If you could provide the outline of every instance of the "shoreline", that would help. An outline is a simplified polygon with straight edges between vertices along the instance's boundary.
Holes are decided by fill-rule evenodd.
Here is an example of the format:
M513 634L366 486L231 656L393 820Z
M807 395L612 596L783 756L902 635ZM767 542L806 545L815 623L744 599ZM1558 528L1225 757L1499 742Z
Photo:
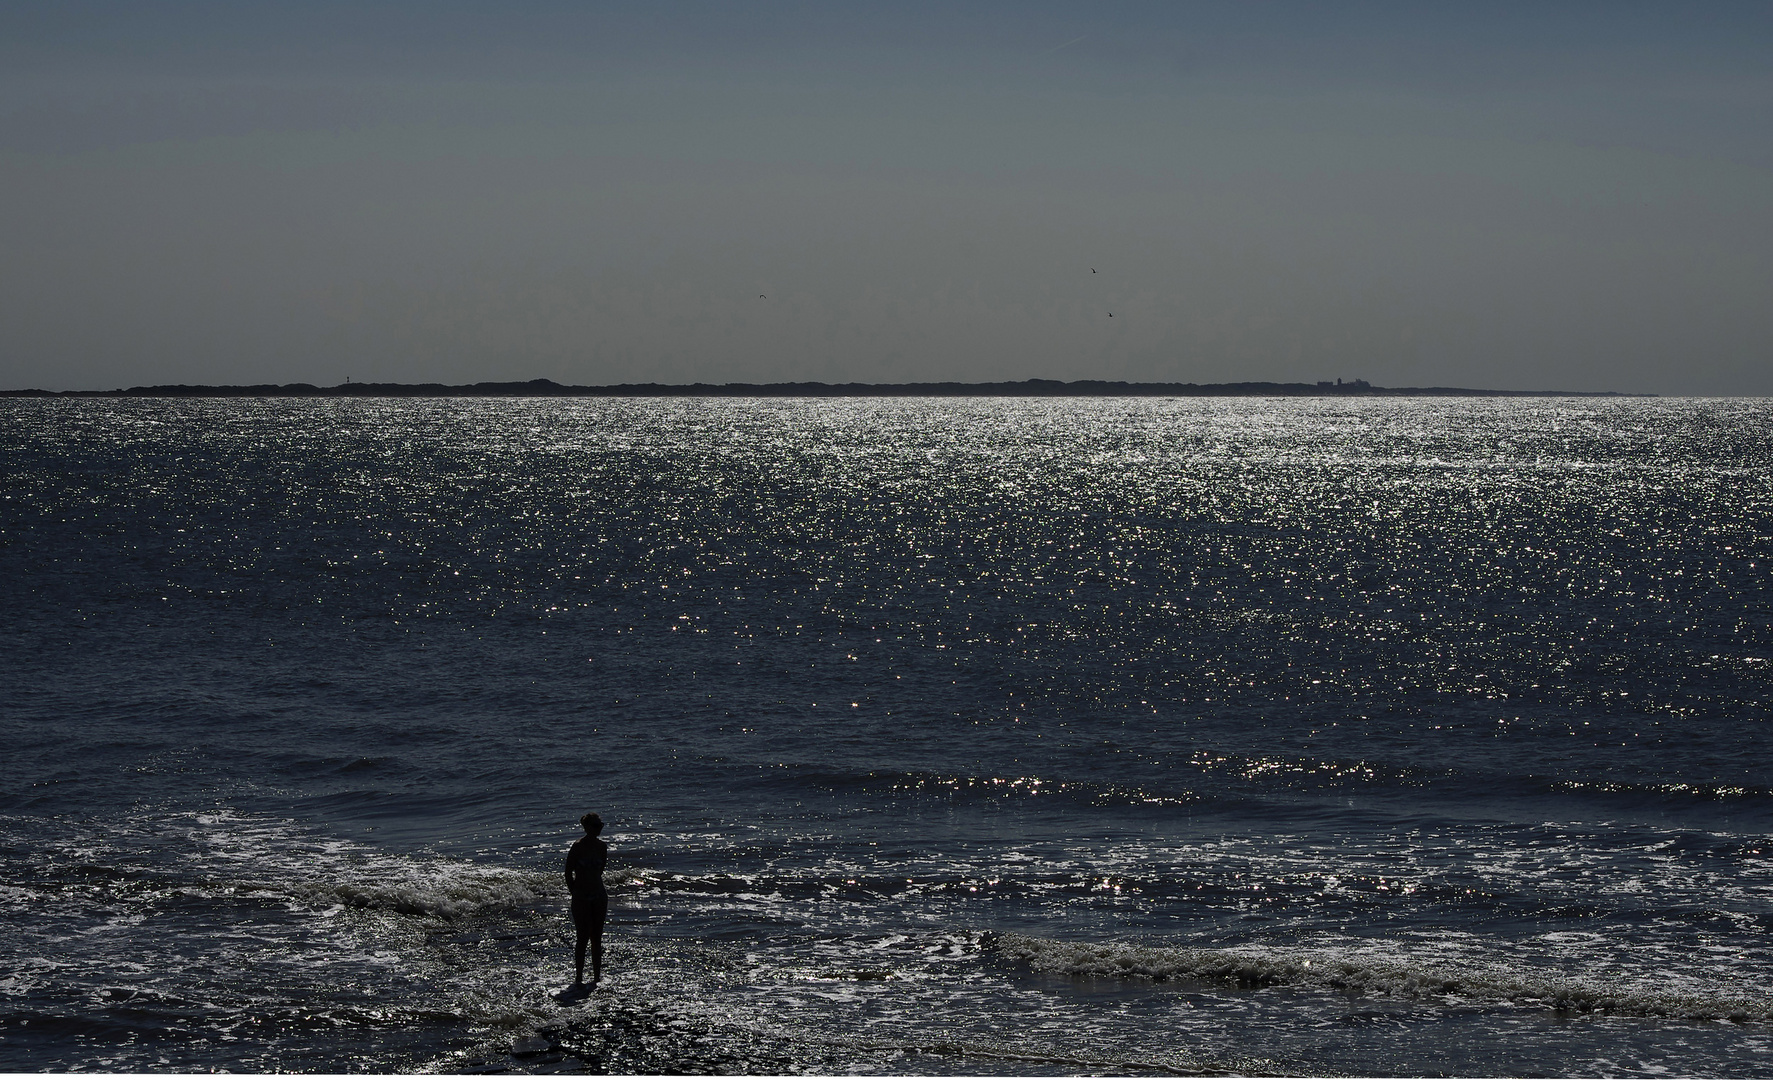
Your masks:
M526 397L984 397L1655 397L1659 395L1610 391L1541 390L1505 390L1451 387L1380 387L1361 380L1346 382L1277 382L1191 383L1032 379L1010 382L821 383L817 382L570 385L539 379L520 382L482 382L470 384L349 382L325 388L307 383L235 385L168 384L101 390L0 389L0 398L177 398Z

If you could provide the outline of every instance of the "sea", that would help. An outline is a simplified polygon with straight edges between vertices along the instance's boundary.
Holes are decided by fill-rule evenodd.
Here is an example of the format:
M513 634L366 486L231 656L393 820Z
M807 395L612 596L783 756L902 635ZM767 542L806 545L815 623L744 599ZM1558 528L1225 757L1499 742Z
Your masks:
M953 398L685 399L6 399L0 418L0 1071L190 1071L1552 1076L1773 1076L1773 401L1638 398ZM562 859L588 810L609 822L607 978L576 1000Z

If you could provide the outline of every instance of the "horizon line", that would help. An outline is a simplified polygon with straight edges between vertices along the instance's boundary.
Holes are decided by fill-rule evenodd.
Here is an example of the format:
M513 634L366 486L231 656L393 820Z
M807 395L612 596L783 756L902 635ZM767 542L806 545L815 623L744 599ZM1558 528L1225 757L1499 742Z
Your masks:
M275 384L158 384L103 390L0 389L0 397L614 397L1136 397L1231 396L1343 397L1382 396L1569 397L1659 397L1653 393L1581 390L1517 390L1453 387L1383 387L1362 380L1301 382L1248 381L1213 383L1100 380L941 381L888 383L793 381L762 383L629 383L574 386L540 378L524 381L486 381L464 384L347 381L327 388L306 382Z

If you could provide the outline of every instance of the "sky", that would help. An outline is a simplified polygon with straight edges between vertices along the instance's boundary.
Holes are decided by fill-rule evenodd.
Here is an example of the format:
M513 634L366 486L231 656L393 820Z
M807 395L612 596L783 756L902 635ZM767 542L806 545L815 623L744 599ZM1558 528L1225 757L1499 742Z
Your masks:
M530 3L23 3L0 0L0 388L99 389L138 384L552 379L565 383L1109 379L1197 382L1363 378L1375 384L1773 396L1773 5L1591 3Z

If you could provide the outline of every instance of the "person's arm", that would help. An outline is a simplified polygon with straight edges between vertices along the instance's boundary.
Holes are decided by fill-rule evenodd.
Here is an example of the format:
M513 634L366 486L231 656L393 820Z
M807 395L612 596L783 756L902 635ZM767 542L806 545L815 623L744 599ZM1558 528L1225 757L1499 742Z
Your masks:
M567 854L564 866L564 874L567 887L570 893L576 893L575 867L575 857L577 853L576 844Z

